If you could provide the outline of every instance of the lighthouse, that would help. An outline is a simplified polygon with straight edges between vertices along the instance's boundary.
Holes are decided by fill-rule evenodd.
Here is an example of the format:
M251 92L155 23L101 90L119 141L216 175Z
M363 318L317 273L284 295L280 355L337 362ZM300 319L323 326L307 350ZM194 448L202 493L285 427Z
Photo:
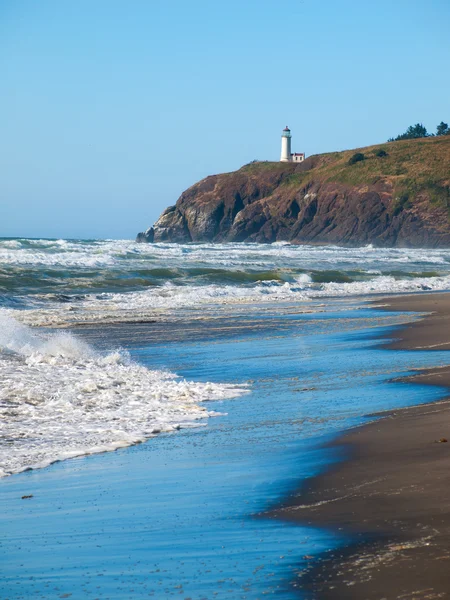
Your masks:
M291 132L288 126L282 131L281 142L281 153L280 162L303 162L305 158L305 153L291 153Z
M280 162L291 162L291 134L290 130L287 125L282 133L281 144L281 155Z

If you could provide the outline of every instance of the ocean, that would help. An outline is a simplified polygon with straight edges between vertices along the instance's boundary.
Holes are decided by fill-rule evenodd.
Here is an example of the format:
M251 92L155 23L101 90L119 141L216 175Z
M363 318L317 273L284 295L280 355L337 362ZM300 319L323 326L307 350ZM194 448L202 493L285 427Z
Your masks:
M0 598L96 597L101 598L261 598L271 594L283 599L306 596L297 581L310 557L344 542L338 534L272 519L269 511L299 489L305 480L342 458L322 445L344 430L368 421L370 413L434 401L444 394L442 389L392 381L414 369L446 363L445 352L392 351L380 348L379 339L395 336L395 327L418 316L379 310L368 299L383 304L382 295L450 289L450 250L391 249L242 244L210 245L137 244L130 241L0 239L0 441L1 565Z

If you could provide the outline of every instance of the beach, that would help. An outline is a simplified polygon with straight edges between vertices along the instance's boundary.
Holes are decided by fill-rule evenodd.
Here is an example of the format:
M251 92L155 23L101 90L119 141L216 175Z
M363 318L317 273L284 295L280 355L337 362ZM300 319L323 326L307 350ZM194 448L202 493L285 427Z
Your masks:
M383 598L389 599L410 598L446 598L450 593L450 401L446 398L432 404L390 412L379 420L346 433L328 447L346 454L348 459L303 486L300 494L292 497L276 514L305 524L334 529L349 537L351 542L342 549L323 554L302 576L298 585L313 598ZM398 350L448 349L450 342L450 294L435 294L387 298L386 309L431 313L395 332L395 339L384 346ZM450 386L450 367L425 370L407 379L421 385Z
M444 374L449 362L444 338L423 339L419 346L442 344L434 349L397 349L402 331L423 327L422 316L440 303L440 313L429 320L440 334L447 318L445 294L423 292L450 288L450 252L397 249L236 245L139 245L129 241L0 240L1 283L0 374L1 443L0 518L2 571L0 597L15 600L31 598L169 598L258 600L271 594L282 600L319 595L323 580L332 574L337 555L366 551L373 543L405 547L416 535L405 522L401 535L390 528L391 516L385 511L375 524L350 522L340 481L325 488L340 491L319 507L343 507L343 514L334 517L297 507L323 500L307 500L307 494L326 494L314 486L353 464L350 437L374 430L374 446L360 452L370 462L375 454L378 429L411 409L431 412L445 406L446 380L423 375L424 368ZM441 456L449 444L433 442L447 435L446 431L431 431L426 436L426 451ZM360 484L375 492L384 475L376 475ZM422 457L422 450L409 450L406 455ZM413 296L391 296L403 292L416 292Z

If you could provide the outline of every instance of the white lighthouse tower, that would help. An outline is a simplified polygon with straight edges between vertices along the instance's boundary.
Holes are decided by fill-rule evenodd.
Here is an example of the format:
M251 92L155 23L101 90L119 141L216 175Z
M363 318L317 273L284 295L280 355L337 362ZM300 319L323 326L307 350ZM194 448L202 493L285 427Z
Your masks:
M282 133L281 144L281 155L280 162L291 162L291 134L290 130L287 125Z
M291 134L290 130L287 125L282 132L281 145L281 155L280 162L293 162L295 163L302 162L305 160L305 153L291 153Z

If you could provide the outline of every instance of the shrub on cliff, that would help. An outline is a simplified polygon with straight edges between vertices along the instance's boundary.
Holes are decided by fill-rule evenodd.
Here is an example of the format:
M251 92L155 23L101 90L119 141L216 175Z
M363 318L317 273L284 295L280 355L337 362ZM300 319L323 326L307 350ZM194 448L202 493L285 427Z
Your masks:
M381 149L379 149L375 154L376 157L380 157L380 158L388 156L388 154L385 150Z
M361 153L356 153L349 159L348 163L351 165L356 164L354 163L360 162L365 160L365 155Z

